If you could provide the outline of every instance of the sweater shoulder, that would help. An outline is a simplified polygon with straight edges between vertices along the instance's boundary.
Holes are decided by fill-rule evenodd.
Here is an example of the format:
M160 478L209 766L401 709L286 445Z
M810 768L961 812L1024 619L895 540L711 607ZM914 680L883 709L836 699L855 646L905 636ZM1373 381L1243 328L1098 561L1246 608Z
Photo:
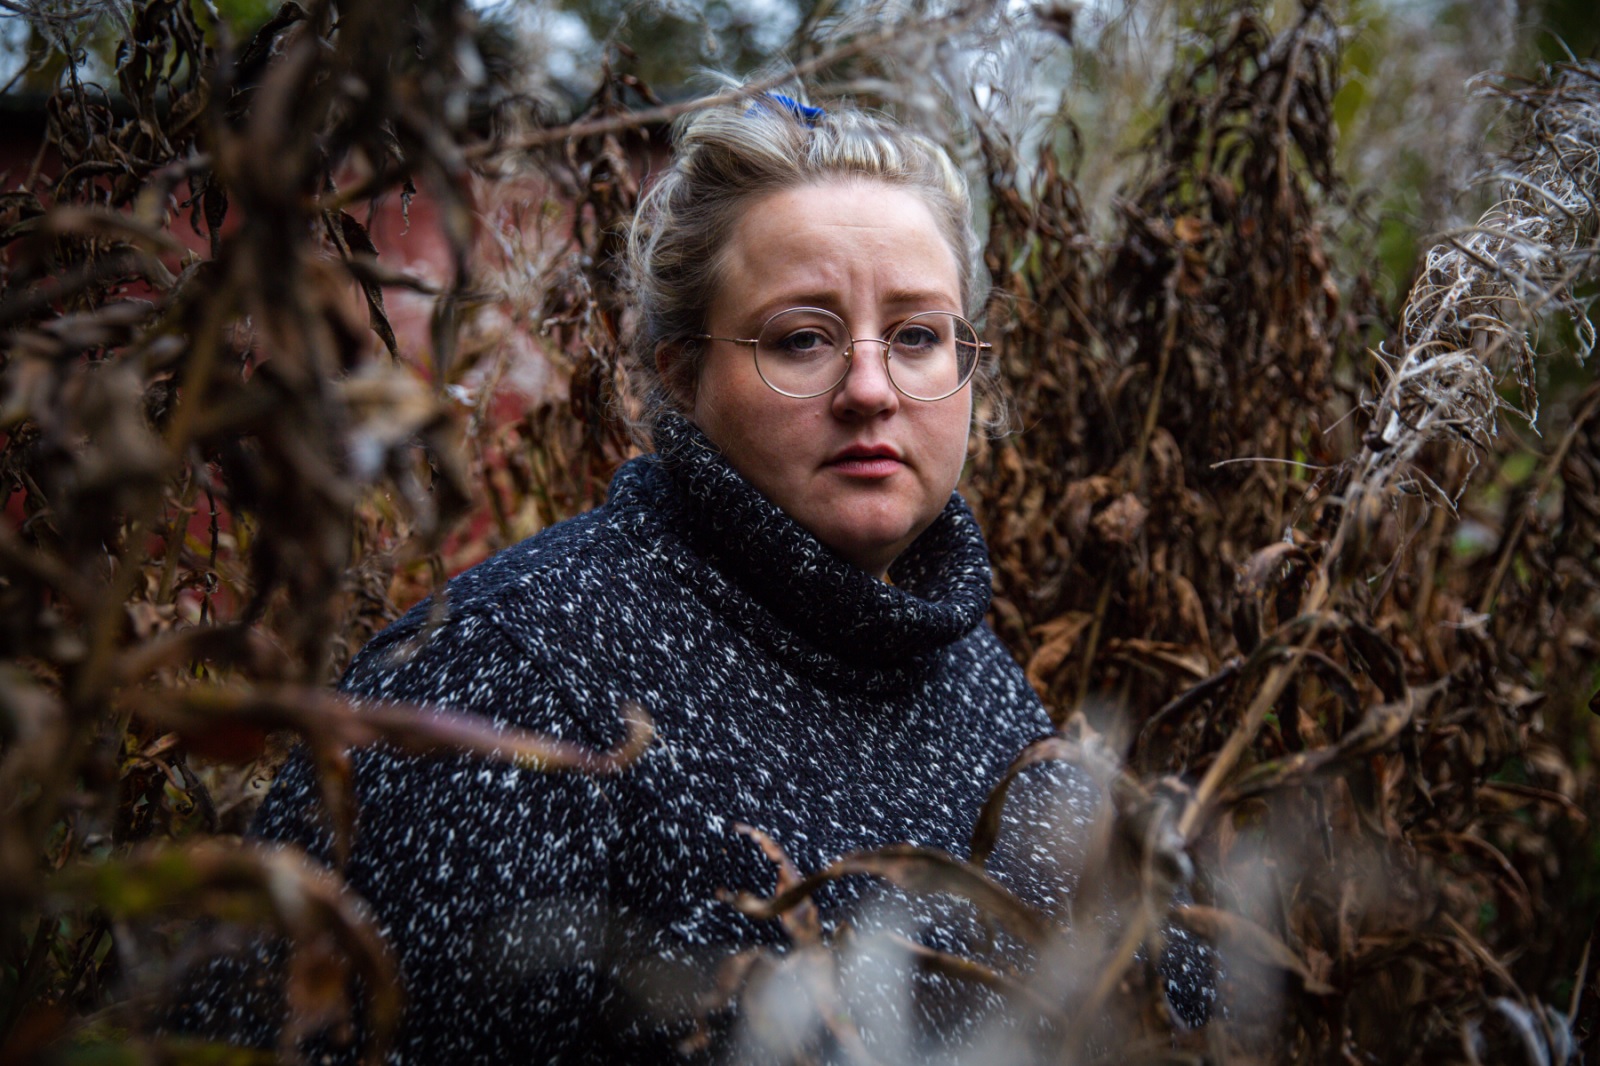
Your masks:
M619 526L611 509L603 506L547 528L503 550L456 576L445 587L444 598L450 613L492 612L496 605L544 591L552 595L564 590L580 590L593 575L606 572L641 551L636 541ZM431 599L417 605L395 625L424 622L435 605Z
M439 596L422 601L375 637L354 658L339 687L357 697L422 703L442 709L474 712L509 725L538 728L607 744L618 725L615 707L588 708L584 665L594 653L581 621L593 614L597 597L629 592L628 570L638 568L645 549L601 508L553 526L495 555L451 580Z
M357 656L348 676L358 676L364 661L419 639L431 642L461 629L472 633L486 625L500 625L511 611L523 616L529 611L570 612L572 604L594 593L600 577L619 571L644 552L639 543L615 524L604 506L556 524L502 550L451 579L440 593L422 600L373 638Z

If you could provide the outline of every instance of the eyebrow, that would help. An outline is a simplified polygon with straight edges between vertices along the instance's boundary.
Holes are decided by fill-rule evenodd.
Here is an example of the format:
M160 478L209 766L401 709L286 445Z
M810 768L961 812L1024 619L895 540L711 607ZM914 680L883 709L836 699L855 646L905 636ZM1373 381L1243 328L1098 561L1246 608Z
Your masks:
M920 304L941 304L949 299L949 294L934 290L895 290L889 294L887 303L892 306L896 306ZM939 310L946 309L939 306Z
M841 302L838 293L832 289L785 294L767 301L756 308L756 317L763 319L789 308L809 306L837 312ZM899 308L916 306L928 310L949 310L959 314L964 313L959 305L959 297L954 302L954 306L945 306L952 302L949 294L932 289L922 290L905 289L889 291L884 301L885 306Z

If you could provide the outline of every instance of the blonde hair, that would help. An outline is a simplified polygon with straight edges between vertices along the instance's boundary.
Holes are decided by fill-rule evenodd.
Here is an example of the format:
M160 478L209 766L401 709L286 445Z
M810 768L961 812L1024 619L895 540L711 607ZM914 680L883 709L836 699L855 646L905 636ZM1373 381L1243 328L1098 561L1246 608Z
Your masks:
M627 364L634 393L643 403L642 429L648 432L676 397L693 396L705 350L695 336L706 329L705 316L721 279L722 252L748 203L761 196L830 179L868 179L912 191L923 198L958 262L964 314L976 316L988 291L967 182L947 153L928 138L904 129L891 120L848 105L819 110L771 92L692 112L676 123L674 162L642 196L627 243L627 276L636 311ZM675 345L681 354L668 362L665 379L658 370L655 353L662 344ZM988 383L991 373L981 368L980 388Z

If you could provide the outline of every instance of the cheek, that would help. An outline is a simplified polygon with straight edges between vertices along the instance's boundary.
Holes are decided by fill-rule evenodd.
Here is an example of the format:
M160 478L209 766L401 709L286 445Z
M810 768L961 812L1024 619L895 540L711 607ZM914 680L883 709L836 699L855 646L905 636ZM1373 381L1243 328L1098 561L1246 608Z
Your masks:
M941 406L948 404L949 410L938 410L935 423L931 430L939 460L941 479L948 479L948 489L953 490L966 461L972 417L970 398L964 402L956 402L956 398L941 402Z
M779 398L757 379L753 383L735 367L720 365L701 375L690 417L722 451L737 471L770 494L787 475L796 447L808 437L802 428L791 425L801 413L775 403Z
M719 358L702 365L695 384L690 415L693 421L715 439L730 428L735 428L749 420L748 401L739 379L738 366L730 365L727 359Z

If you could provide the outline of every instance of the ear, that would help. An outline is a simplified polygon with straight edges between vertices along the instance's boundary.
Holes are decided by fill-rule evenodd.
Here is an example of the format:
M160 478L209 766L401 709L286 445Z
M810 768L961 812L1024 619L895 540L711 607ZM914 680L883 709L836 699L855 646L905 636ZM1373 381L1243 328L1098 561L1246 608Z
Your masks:
M685 342L662 342L657 345L654 352L655 366L661 382L670 399L685 413L693 409L694 397L692 387L687 390L675 383L677 372L688 355Z

